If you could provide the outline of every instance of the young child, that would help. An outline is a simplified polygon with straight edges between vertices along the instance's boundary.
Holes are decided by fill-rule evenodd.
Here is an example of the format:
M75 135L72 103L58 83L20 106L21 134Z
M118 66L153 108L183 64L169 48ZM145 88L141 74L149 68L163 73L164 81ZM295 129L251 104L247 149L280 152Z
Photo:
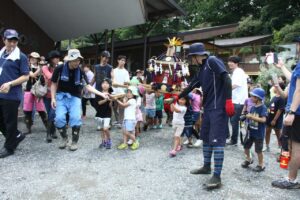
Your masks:
M280 95L280 93L276 86L274 89L275 96L271 99L270 104L268 110L268 114L266 124L266 137L265 139L266 143L266 147L263 151L271 152L270 151L270 145L269 147L270 142L270 138L272 129L274 129L277 139L278 144L279 148L281 146L280 141L281 130L283 126L283 118L285 106L285 101ZM282 90L284 90L283 86L280 86Z
M155 120L154 125L155 123L154 127L155 129L157 128L162 129L162 121L163 115L164 101L164 97L159 90L156 90L155 93L156 110Z
M176 156L177 151L180 151L181 149L181 140L180 138L182 133L184 129L184 116L187 110L188 105L189 107L189 102L188 97L183 97L178 100L178 104L176 103L171 104L171 110L173 113L173 119L172 124L174 131L174 143L173 148L169 153L170 156L172 157Z
M260 88L256 88L250 92L251 98L255 104L256 105L251 108L250 113L247 114L246 117L249 121L248 129L249 133L249 138L245 141L244 148L244 152L246 156L246 160L242 163L242 167L247 169L249 165L253 163L253 161L250 156L250 150L252 146L253 142L255 145L255 152L257 153L259 162L258 164L253 170L257 172L261 172L265 169L262 150L263 150L263 144L265 132L265 126L267 113L267 109L263 102L265 95L265 91Z
M102 129L101 136L102 141L98 148L103 148L110 149L112 145L112 144L109 131L111 118L112 112L111 107L112 109L112 101L108 99L105 99L97 95L96 100L98 102L98 106L96 108L96 120L97 120L100 127L100 131ZM101 84L102 92L107 94L111 94L112 92L111 83L110 79L106 78L104 78Z
M145 91L145 89L141 86L139 86L138 89L138 94L139 94L137 98L137 102L136 115L136 120L137 122L135 130L135 135L137 139L140 136L141 132L141 124L143 121L143 114L141 110L143 99L143 95Z
M120 100L116 100L119 105L125 108L124 111L124 119L122 127L123 131L123 143L118 146L118 150L123 150L128 148L128 139L131 139L133 142L131 146L131 150L135 150L139 148L139 143L135 136L136 116L136 106L137 108L136 97L138 96L136 87L131 86L127 89L126 93L126 97L122 103Z
M146 114L146 124L144 126L144 131L147 131L147 128L150 127L150 129L153 128L155 113L156 115L156 110L155 93L153 92L148 90L145 95L146 105L145 104Z
M194 128L193 132L192 132L194 136L195 136L197 140L196 141L194 145L193 143L193 147L200 147L202 142L201 142L199 134L200 128L200 124L202 123L197 123L200 117L200 112L202 105L202 93L200 89L201 88L195 88L189 95L189 97L191 101L193 113L193 124ZM190 144L190 141L189 142Z
M183 138L185 136L187 137L187 141L188 142L184 143L185 144L189 147L193 147L192 137L193 133L193 123L194 125L193 118L193 110L191 104L188 108L187 106L187 110L184 116L184 129L181 136Z

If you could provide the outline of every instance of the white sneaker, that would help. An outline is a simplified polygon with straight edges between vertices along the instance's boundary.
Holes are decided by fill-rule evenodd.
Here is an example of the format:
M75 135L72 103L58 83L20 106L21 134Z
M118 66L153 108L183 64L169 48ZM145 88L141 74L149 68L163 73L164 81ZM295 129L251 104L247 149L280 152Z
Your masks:
M185 145L189 144L189 141L187 140L182 143Z
M97 131L100 131L101 130L101 126L97 126Z
M262 151L265 152L270 152L270 147L266 146L267 147L264 147Z
M127 143L128 145L132 145L133 144L133 140L129 139Z
M193 147L201 147L202 143L202 141L201 140L197 140L193 145Z

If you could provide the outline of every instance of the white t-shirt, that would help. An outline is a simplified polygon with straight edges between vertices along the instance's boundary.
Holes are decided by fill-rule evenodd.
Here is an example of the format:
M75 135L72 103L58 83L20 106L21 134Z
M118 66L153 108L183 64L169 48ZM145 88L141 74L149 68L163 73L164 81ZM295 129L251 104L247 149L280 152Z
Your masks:
M115 68L113 71L114 80L112 80L116 83L120 84L124 84L126 82L130 83L130 79L128 71L124 68ZM117 88L113 87L114 92L112 93L115 94L123 94L125 93L124 88L118 87Z
M172 124L175 125L184 125L184 116L187 110L187 107L186 106L182 106L177 104L174 105L181 111L178 113L174 111L173 114L173 119Z
M146 104L145 108L148 109L156 109L155 94L156 93L152 93L150 94L146 93L145 98L146 96Z
M240 68L236 68L233 72L232 77L232 85L237 85L238 87L232 90L232 100L234 104L244 104L245 101L248 97L248 89L247 80L247 76L244 71L244 70Z
M134 99L130 99L127 103L130 105L124 109L124 120L136 120L136 100Z

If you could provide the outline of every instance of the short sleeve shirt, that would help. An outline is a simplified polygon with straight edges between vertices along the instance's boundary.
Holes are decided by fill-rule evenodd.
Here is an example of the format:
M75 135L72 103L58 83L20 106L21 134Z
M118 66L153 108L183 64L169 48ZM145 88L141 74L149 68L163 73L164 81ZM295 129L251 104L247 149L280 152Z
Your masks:
M104 98L100 96L97 96L96 99L97 103L96 112L97 110L96 115L96 117L103 118L111 118L112 112L110 105L110 102L108 101L103 104L99 105L98 102L102 100L104 100Z
M284 110L285 106L285 100L281 97L276 96L271 99L270 104L268 110L268 118L273 119L275 116L278 110ZM282 120L283 119L283 115L284 113L282 112L278 119L278 120Z
M145 96L146 100L146 107L144 108L149 109L156 109L155 94L156 93L147 94L147 92Z
M53 73L51 80L54 83L58 83L57 93L58 92L70 93L73 97L74 96L81 98L82 91L83 87L89 83L87 78L84 72L80 69L80 82L82 82L78 85L75 84L75 74L76 70L69 70L69 81L65 81L61 80L61 76L62 70L64 65L63 64L56 67Z
M0 85L14 80L24 75L28 75L29 73L28 59L27 59L26 55L21 52L20 53L20 59L14 60L6 59L9 55L4 52L0 57ZM4 93L0 93L0 99L15 100L20 101L22 98L22 85L18 85L16 86L11 87L9 92L5 94Z
M236 85L237 86L236 88L232 90L232 100L234 104L244 104L245 101L248 97L248 92L247 77L243 69L239 68L236 68L233 72L231 79L232 79L232 85Z
M289 89L287 102L286 109L288 111L290 110L290 106L291 106L294 94L296 89L296 85L297 79L300 79L300 62L298 62L292 74L291 78L290 85ZM296 115L300 115L300 106L299 106L296 111Z
M250 132L250 136L251 136L258 139L263 139L265 134L265 123L260 123L253 120L249 120L249 124L248 127ZM265 105L261 105L259 106L253 106L249 112L255 116L260 117L266 117L267 115L267 109Z
M156 110L160 111L163 110L164 106L164 96L162 95L158 96L160 97L156 97Z
M173 119L172 124L175 125L182 125L186 124L184 122L184 116L187 110L187 107L185 106L181 106L177 104L174 105L181 111L178 113L174 111L173 114Z
M129 84L130 79L128 71L124 68L115 68L113 71L114 78L114 82L115 82L122 85L126 82L128 82ZM124 88L114 87L113 86L114 94L123 94L125 93Z
M137 103L135 99L129 99L127 103L130 105L124 109L124 120L136 120L136 107Z

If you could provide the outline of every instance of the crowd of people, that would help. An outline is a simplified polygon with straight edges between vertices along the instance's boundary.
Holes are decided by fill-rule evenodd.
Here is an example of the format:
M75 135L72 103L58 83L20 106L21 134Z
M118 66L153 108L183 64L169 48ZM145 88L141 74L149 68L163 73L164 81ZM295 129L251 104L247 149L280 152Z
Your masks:
M5 45L0 52L0 130L6 138L4 146L0 152L0 158L4 158L13 154L19 144L33 129L35 112L39 114L46 130L46 141L50 143L53 139L57 139L56 129L61 137L60 149L77 150L82 122L87 116L86 107L88 102L96 110L95 125L100 136L99 148L110 149L114 146L109 131L114 127L122 129L123 139L122 143L117 144L117 149L122 150L128 149L137 150L140 145L140 139L142 132L173 126L174 142L169 154L172 158L182 150L183 146L192 147L203 147L203 167L191 170L191 174L213 174L212 178L205 184L208 189L218 188L221 184L221 174L223 166L225 146L237 146L242 125L246 127L246 137L242 135L245 159L240 166L247 169L254 161L249 152L253 144L258 158L258 164L253 170L257 172L265 171L264 158L264 152L271 152L270 139L272 130L276 133L278 148L289 151L291 155L288 178L272 181L273 186L283 188L292 188L297 186L297 172L300 167L300 62L291 73L280 59L275 65L282 70L284 76L270 80L270 103L265 105L266 92L262 87L252 82L240 66L240 59L236 56L229 57L227 63L233 75L230 75L221 59L210 55L201 42L190 45L189 53L190 63L199 67L198 72L186 87L182 87L180 92L164 93L155 84L145 87L148 82L147 70L137 70L132 78L126 67L127 56L119 55L117 59L118 64L115 68L109 64L110 54L107 50L102 52L100 63L94 66L84 63L80 51L76 49L70 49L65 57L61 60L62 55L56 50L50 51L45 59L36 52L30 53L28 57L18 49L18 34L14 29L9 29L4 32L3 39ZM18 110L20 103L25 115L26 133L17 130ZM70 127L72 131L70 140L66 130ZM214 168L212 173L212 155L214 162ZM231 125L231 136L229 129L229 120ZM166 122L162 121L166 114Z

